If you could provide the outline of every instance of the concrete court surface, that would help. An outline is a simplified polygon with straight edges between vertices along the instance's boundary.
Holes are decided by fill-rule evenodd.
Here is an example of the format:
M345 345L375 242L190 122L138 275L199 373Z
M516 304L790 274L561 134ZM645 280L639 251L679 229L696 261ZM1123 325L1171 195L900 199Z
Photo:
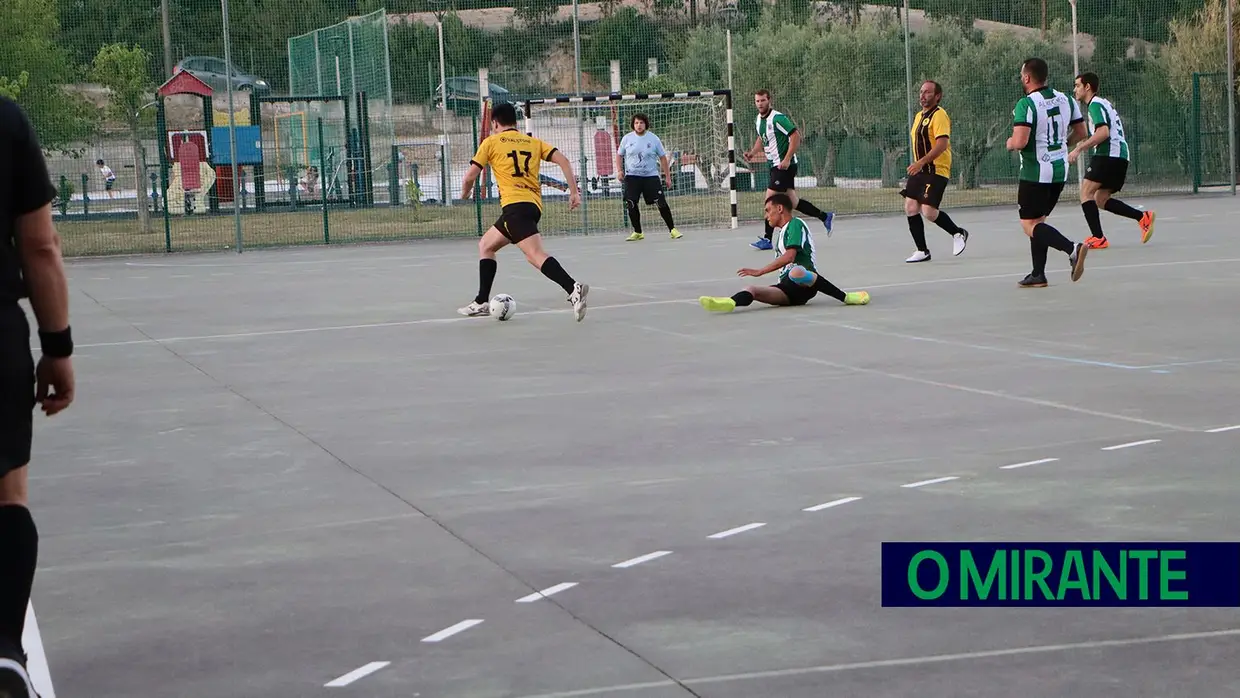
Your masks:
M592 285L588 318L575 324L559 289L506 249L494 291L515 295L519 314L509 323L455 316L477 287L474 241L76 261L70 264L80 397L69 413L38 421L31 493L43 540L34 604L58 696L675 697L1221 696L1239 691L1240 620L1234 610L895 609L879 607L880 542L897 540L1235 540L1240 487L1234 473L1240 426L1240 354L1234 322L1240 283L1239 201L1229 197L1132 199L1159 212L1155 237L1143 247L1134 223L1103 213L1112 248L1090 252L1084 279L1071 284L1065 255L1050 251L1050 288L1017 289L1030 260L1012 208L951 211L972 234L968 251L954 259L946 233L927 225L935 262L905 265L911 246L903 216L841 218L829 240L815 223L821 270L844 289L870 289L872 304L848 308L820 295L806 307L708 315L695 303L698 295L730 295L746 283L734 270L774 258L747 246L760 230L691 231L672 242L654 225L640 244L615 235L545 240L569 272ZM1052 220L1073 240L1088 235L1079 208L1068 194Z

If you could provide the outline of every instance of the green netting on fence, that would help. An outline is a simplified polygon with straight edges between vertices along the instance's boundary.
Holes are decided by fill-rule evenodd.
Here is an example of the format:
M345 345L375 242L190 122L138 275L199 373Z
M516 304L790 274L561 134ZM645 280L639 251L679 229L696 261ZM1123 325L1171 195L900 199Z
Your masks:
M797 187L804 198L839 213L897 213L909 154L909 123L922 79L938 80L952 121L954 163L946 201L953 207L1012 204L1017 169L1014 157L1004 150L1022 59L1036 55L1049 60L1052 87L1071 94L1076 71L1094 71L1123 119L1132 153L1125 195L1207 191L1231 185L1229 106L1238 89L1228 83L1224 0L1090 0L1074 6L1067 0L1001 4L980 0L915 0L910 5L821 0L742 0L734 4L685 0L611 0L571 4L554 0L518 0L506 6L480 0L230 0L232 67L225 67L218 0L170 0L166 43L156 0L122 3L20 2L0 3L0 87L28 109L49 155L53 179L61 192L56 218L70 255L214 249L233 244L231 212L241 207L245 244L266 245L478 235L498 204L454 198L484 128L481 99L514 100L582 93L732 90L737 158L755 139L753 92L763 87L802 132ZM766 166L762 162L738 162L739 217L758 221ZM590 199L585 210L612 213L550 220L578 221L546 232L617 233L626 223L612 206ZM192 73L211 86L211 97L156 92L179 71ZM227 72L232 71L240 163L228 163ZM717 134L724 118L698 111L670 117L698 134ZM588 197L609 197L594 156L576 170ZM185 141L201 142L198 159L173 153ZM729 218L702 209L692 216L713 227ZM117 174L116 183L106 189L99 160ZM584 150L574 129L566 146ZM560 191L544 189L552 208ZM714 194L692 205L713 207ZM696 166L682 159L682 177Z

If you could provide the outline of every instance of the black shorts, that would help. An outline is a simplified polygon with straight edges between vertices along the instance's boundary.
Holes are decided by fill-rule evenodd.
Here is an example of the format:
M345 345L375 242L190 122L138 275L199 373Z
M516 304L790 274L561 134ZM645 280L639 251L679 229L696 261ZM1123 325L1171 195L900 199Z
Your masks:
M663 180L658 176L630 176L625 176L624 185L624 199L636 205L638 198L642 197L647 205L655 204L664 197Z
M1019 216L1021 220L1032 220L1049 216L1056 206L1065 185L1064 183L1043 183L1021 180L1018 187L1018 196Z
M14 303L0 307L0 477L17 468L27 465L31 457L33 417L35 405L35 381L33 356L30 347L30 326L22 307Z
M535 204L527 202L518 202L503 207L500 216L493 225L512 243L516 244L539 233L538 225L543 211Z
M1107 156L1094 156L1090 158L1088 166L1084 173L1084 179L1099 183L1101 189L1114 193L1121 191L1125 183L1128 163L1125 159Z
M797 175L798 167L798 163L791 163L788 169L782 169L774 166L770 167L768 189L775 192L785 192L795 188L795 178Z
M919 172L908 178L905 188L900 192L903 197L913 199L924 205L939 208L949 182L948 178L941 175Z
M782 279L772 288L777 288L784 292L789 300L789 305L794 306L804 305L810 300L817 295L818 291L812 287L800 285L788 279Z

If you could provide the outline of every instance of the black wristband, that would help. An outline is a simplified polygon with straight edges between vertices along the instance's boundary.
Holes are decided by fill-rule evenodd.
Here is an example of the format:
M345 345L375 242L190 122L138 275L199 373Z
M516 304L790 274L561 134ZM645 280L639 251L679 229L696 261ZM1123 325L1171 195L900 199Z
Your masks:
M40 330L39 333L42 355L53 358L63 358L70 357L73 353L74 346L70 326L59 332L47 332Z

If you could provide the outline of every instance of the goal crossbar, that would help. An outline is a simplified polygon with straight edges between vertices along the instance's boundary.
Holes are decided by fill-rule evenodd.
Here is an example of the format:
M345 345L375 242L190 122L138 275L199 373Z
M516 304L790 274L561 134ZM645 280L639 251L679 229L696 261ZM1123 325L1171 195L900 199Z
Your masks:
M727 178L730 206L730 227L734 229L738 228L738 207L736 149L734 126L734 113L731 89L655 93L606 93L530 98L519 101L525 121L525 129L528 135L533 135L533 107L537 105L581 105L607 103L672 101L703 97L723 97L726 126L727 160Z

